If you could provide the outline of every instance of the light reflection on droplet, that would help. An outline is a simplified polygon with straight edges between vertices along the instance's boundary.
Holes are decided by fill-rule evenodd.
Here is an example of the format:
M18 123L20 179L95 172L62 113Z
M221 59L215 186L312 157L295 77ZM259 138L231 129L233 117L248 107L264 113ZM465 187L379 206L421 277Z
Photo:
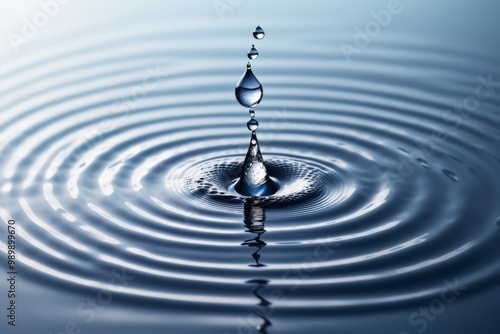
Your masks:
M264 38L265 34L264 30L258 25L255 29L253 33L254 38L258 39L259 40Z

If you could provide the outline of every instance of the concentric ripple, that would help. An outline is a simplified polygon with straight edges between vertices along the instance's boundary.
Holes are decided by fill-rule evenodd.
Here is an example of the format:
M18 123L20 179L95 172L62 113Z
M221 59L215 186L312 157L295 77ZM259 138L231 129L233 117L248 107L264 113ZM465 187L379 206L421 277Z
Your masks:
M258 198L240 196L231 189L240 172L248 140L247 111L239 109L231 92L245 62L224 54L231 42L213 37L203 42L175 43L192 35L145 31L133 37L97 46L91 40L21 60L2 68L0 92L2 96L1 171L2 221L13 218L19 223L18 237L22 240L21 263L37 277L44 277L43 284L95 288L105 287L112 269L123 268L138 278L115 293L166 302L183 301L192 304L247 309L263 302L252 293L257 286L262 297L281 310L301 310L367 308L413 303L441 292L443 279L457 280L474 288L484 288L499 278L498 227L500 117L495 109L500 101L498 94L480 103L480 109L467 115L446 114L452 100L474 95L475 77L499 70L495 60L456 50L447 50L393 36L393 43L374 50L374 56L348 68L341 54L333 57L320 40L307 41L307 50L279 44L266 46L266 55L252 66L267 90L259 109L259 141L270 174L281 186L275 195ZM207 67L200 59L201 49L210 44L220 54ZM277 288L287 297L275 301L268 295ZM437 128L446 135L438 142L432 138ZM444 80L427 80L430 73L439 73ZM398 61L388 62L396 48L400 50ZM187 49L185 45L199 45L200 50ZM119 45L127 45L129 52L124 54ZM471 67L459 68L466 59ZM490 65L490 72L480 71Z
M320 169L301 161L287 160L279 160L267 159L266 164L270 177L281 187L273 196L260 196L259 203L264 207L278 206L286 206L295 204L310 205L314 202L318 204L321 196L329 192L327 197L331 198L332 192L324 187L324 184L333 183L334 179L330 177ZM214 205L224 201L231 203L243 203L250 197L238 194L234 189L234 185L240 176L243 168L241 157L234 157L230 159L211 160L192 166L185 176L187 190L202 201L212 200Z

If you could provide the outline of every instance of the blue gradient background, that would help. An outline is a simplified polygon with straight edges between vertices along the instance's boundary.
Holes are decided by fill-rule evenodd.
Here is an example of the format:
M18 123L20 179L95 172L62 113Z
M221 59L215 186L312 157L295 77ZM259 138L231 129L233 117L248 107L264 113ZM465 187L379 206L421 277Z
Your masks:
M234 71L234 81L227 81L227 99L234 103L233 89L246 61L245 54L251 43L250 33L258 23L266 30L266 37L259 45L260 57L258 61L272 66L271 61L288 63L292 75L295 67L306 66L316 61L315 55L321 53L321 65L352 74L351 79L364 81L364 73L387 72L399 76L392 67L413 51L406 46L414 43L431 53L439 49L440 57L449 55L455 73L465 72L461 86L475 87L477 76L491 73L500 79L500 1L437 1L425 0L401 1L402 11L358 54L353 54L349 63L339 47L340 43L354 44L355 26L362 27L372 19L369 11L386 9L388 1L284 1L243 0L232 5L227 1L161 1L157 0L123 1L72 0L60 8L60 12L28 43L19 46L18 52L14 51L7 37L10 32L20 33L23 17L28 17L41 8L36 1L0 1L0 101L5 97L6 90L29 73L46 69L41 55L54 53L82 45L99 50L100 45L116 44L120 54L133 54L137 49L124 43L129 38L143 38L150 51L156 44L164 53L164 61L174 67L181 62L186 70L214 66L221 68L219 57L223 57L228 71ZM62 333L67 322L76 321L84 333L98 334L103 333L238 333L238 316L198 306L170 304L116 295L112 302L89 323L85 323L75 312L75 308L88 298L95 297L97 291L56 282L33 271L24 271L22 258L19 265L18 327L8 327L1 311L0 332L29 334ZM409 325L408 316L429 302L416 301L407 305L388 308L384 307L348 312L323 310L316 315L288 314L271 316L273 325L267 329L269 333L302 333L307 330L316 333L417 333L417 327ZM485 289L471 289L467 296L452 304L434 321L430 322L424 333L499 333L500 286L496 283ZM468 90L454 89L456 83L441 69L430 64L426 71L408 69L401 79L407 84L419 87L441 87L446 106L462 99ZM157 31L165 34L163 47L156 39L147 40L143 31ZM6 310L6 280L2 278L0 286L0 309ZM275 81L265 95L263 104L278 91ZM498 121L498 95L489 110ZM499 139L497 123L484 131ZM264 85L274 78L264 72L260 78ZM218 13L217 3L226 4L230 10ZM298 49L302 57L293 57L294 64L287 58ZM2 202L8 203L10 194L2 191ZM95 276L105 279L109 273L96 272ZM33 61L38 64L30 68L22 65ZM1 101L0 114L8 113ZM18 76L10 70L17 67L21 70ZM193 92L192 100L196 102L198 92ZM2 127L1 132L17 130ZM331 59L332 68L328 67L327 57ZM477 201L481 201L481 194L475 194ZM461 54L461 62L457 61L456 54ZM7 235L1 231L2 242ZM21 240L18 249L24 251ZM235 102L234 110L241 110ZM66 62L63 55L58 61ZM241 125L247 121L241 117ZM24 223L16 217L20 226Z

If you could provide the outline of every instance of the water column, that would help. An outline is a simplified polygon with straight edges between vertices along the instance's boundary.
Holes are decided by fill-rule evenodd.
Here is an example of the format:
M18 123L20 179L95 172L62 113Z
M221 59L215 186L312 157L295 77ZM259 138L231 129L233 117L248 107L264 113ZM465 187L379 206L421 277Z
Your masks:
M263 88L259 81L253 73L251 63L248 61L245 71L235 87L235 95L238 102L243 106L249 108L249 114L250 118L247 124L247 128L252 132L249 147L245 159L240 177L235 186L235 190L242 195L253 196L263 196L272 194L276 192L277 186L271 179L268 174L260 149L256 132L259 126L258 122L255 118L255 112L254 108L261 102L263 95ZM259 40L265 37L265 31L258 25L253 32L254 38ZM254 60L258 58L258 52L253 43L247 55L250 60Z

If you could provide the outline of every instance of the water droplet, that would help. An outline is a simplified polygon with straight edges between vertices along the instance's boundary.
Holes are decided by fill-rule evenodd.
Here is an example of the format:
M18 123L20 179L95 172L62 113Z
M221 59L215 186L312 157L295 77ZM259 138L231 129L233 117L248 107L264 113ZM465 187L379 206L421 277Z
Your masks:
M247 54L248 58L253 60L257 58L258 58L258 52L254 45L252 45L252 47Z
M444 174L452 180L456 182L459 182L459 180L458 176L454 174L454 173L449 170L445 169L442 170Z
M259 39L259 40L263 38L264 38L265 34L264 30L258 25L255 29L253 33L254 38Z
M250 108L254 107L258 105L262 99L263 95L263 90L262 86L258 80L253 73L249 62L246 70L238 82L235 88L235 93L237 101L243 106Z
M250 109L249 112L250 117L253 118L255 117L255 111L252 109Z
M247 128L252 131L254 131L258 129L259 125L259 124L256 119L251 118L253 119L250 119L247 123Z
M256 145L257 141L254 139L252 139L251 142L252 145Z

